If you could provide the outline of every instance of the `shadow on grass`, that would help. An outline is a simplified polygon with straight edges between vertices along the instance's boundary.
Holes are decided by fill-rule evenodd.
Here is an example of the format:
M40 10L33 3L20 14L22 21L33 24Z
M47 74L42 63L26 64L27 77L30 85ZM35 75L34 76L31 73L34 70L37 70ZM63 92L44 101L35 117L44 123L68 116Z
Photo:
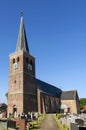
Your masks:
M30 127L30 130L40 130L39 126L37 125L32 125L34 126Z
M40 130L40 128L36 126L35 126L31 128L29 129L31 130Z

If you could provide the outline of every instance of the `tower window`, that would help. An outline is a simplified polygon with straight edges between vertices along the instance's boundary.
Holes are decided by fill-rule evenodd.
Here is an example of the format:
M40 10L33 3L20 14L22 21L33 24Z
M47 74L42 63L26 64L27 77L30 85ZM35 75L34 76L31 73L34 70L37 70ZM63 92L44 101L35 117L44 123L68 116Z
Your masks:
M26 63L28 63L28 58L26 58Z
M32 60L30 60L30 64L32 65Z
M21 61L20 60L18 56L17 58L17 62Z
M13 63L15 63L15 59L13 59Z
M13 82L16 83L16 80Z

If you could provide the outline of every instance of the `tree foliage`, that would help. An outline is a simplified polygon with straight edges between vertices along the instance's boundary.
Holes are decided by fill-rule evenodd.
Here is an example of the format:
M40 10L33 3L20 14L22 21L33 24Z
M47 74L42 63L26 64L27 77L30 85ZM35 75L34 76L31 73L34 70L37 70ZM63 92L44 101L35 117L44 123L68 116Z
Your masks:
M85 106L86 106L86 98L80 98L80 109L84 108L82 107Z
M5 95L8 100L8 91Z

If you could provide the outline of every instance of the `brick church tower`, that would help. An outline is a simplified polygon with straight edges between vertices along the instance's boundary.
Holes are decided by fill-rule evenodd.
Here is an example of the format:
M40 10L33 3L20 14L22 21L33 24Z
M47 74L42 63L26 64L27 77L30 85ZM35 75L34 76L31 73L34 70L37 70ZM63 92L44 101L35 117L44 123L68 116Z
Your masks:
M9 72L9 79L8 96L8 116L9 114L9 113L14 114L16 113L16 115L23 113L33 112L37 112L37 91L35 77L35 58L29 53L29 49L27 41L26 34L25 30L23 17L21 15L20 27L19 31L17 44L15 53L14 53L10 55Z

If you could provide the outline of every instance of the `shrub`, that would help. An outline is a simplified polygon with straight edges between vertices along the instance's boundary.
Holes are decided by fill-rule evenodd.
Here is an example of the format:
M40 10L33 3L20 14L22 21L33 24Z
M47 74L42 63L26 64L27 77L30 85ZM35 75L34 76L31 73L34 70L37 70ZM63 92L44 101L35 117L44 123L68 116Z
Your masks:
M61 114L56 114L56 117L59 119L64 115L60 113Z

